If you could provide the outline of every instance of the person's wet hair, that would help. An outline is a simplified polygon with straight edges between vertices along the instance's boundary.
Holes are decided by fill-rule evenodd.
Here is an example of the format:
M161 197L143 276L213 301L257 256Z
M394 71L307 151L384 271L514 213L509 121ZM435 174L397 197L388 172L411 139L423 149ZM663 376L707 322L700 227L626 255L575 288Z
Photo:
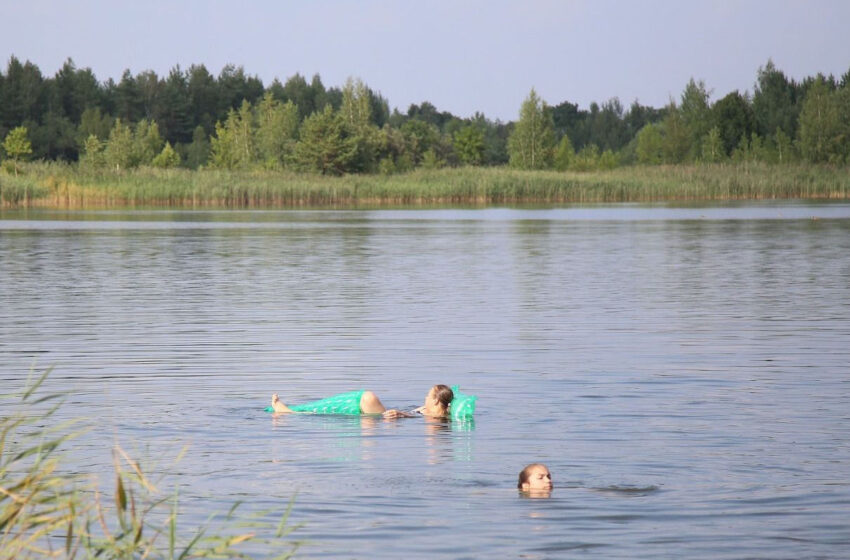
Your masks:
M439 384L434 386L434 393L435 399L447 410L454 397L453 391L448 385Z
M529 477L534 469L538 467L542 467L548 471L548 467L541 463L533 463L528 465L519 473L518 480L517 488L521 490L524 484L529 482Z

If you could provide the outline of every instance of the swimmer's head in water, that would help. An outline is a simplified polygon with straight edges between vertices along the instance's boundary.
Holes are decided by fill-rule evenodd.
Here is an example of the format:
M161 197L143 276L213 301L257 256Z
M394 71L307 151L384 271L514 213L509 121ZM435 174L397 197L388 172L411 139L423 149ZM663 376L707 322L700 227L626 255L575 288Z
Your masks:
M520 473L518 479L518 489L523 491L552 490L552 480L551 475L548 469L545 465L538 463L527 465Z
M432 387L428 396L435 400L438 405L447 410L454 397L452 389L446 385L439 384Z
M451 388L445 385L435 385L429 391L425 398L423 409L425 414L432 416L448 416L449 405L452 401L454 396Z

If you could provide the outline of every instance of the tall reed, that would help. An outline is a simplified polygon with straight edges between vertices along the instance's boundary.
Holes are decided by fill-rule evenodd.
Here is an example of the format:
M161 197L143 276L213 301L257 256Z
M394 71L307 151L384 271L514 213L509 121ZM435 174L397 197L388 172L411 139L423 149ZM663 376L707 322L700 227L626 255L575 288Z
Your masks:
M589 172L521 171L508 168L449 168L433 170L419 169L405 174L331 177L290 172L202 170L165 170L146 168L120 173L110 171L84 172L73 166L57 164L31 164L27 166L28 180L40 185L42 197L29 199L29 205L72 208L120 207L243 208L362 207L444 205L488 205L731 200L789 198L850 198L850 168L801 164L775 165L745 162L664 166L635 166Z
M144 472L141 466L119 447L114 450L115 485L110 500L105 499L92 475L74 474L64 468L62 448L87 430L80 421L52 422L62 403L55 394L40 395L38 391L50 373L50 368L36 379L30 378L20 395L3 395L2 410L11 410L0 418L0 558L25 560L33 558L140 559L249 558L253 557L290 559L303 543L289 538L296 527L287 524L294 501L276 520L267 512L241 515L238 502L225 515L213 515L200 527L187 531L180 524L178 493L169 496L162 493Z

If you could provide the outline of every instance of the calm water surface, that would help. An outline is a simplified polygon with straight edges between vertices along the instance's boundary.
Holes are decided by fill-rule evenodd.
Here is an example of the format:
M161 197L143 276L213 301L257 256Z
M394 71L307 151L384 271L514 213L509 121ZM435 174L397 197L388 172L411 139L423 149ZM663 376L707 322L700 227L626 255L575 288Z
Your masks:
M605 206L534 210L309 211L293 212L6 212L0 215L0 375L3 394L19 388L31 368L55 367L47 389L69 393L63 415L88 417L98 427L69 451L78 468L108 473L114 441L159 470L175 473L186 513L195 523L241 499L252 509L283 508L295 493L296 536L312 541L300 556L319 558L847 558L850 542L850 204L790 203L696 207ZM304 415L274 419L262 411L273 391L293 403L352 389L371 388L390 406L418 405L432 383L456 384L480 397L474 425ZM521 499L515 489L517 472L531 460L548 464L557 486L548 499ZM171 460L187 442L190 452L174 467Z

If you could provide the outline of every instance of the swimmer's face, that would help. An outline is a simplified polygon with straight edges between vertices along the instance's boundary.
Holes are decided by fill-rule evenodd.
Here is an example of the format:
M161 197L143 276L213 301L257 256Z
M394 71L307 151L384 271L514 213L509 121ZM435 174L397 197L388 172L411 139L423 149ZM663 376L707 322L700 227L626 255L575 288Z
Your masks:
M522 491L545 490L551 490L553 486L550 472L545 466L539 465L535 465L529 473L528 480L522 484Z
M438 402L435 394L436 392L435 388L432 387L427 394L425 398L424 405L424 409L429 412L433 413L438 410Z

